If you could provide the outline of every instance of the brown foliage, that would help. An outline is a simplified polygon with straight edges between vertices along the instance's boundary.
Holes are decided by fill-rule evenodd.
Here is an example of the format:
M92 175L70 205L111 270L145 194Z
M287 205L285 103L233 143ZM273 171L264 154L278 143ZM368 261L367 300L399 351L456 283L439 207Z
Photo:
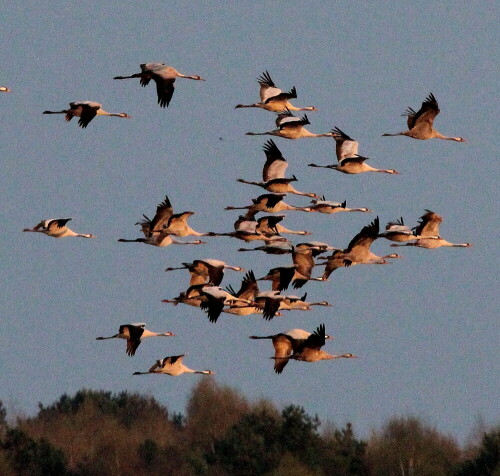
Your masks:
M213 442L222 437L229 428L241 419L244 414L249 411L249 405L246 399L235 390L227 386L222 386L217 384L214 379L200 379L199 383L192 389L191 395L187 405L186 418L186 430L188 437L192 444L206 451L212 449Z
M435 428L426 425L414 417L392 418L384 427L381 432L374 432L368 442L367 455L368 463L374 476L404 476L408 475L421 476L444 476L451 473L451 469L459 460L460 452L455 440L438 432Z

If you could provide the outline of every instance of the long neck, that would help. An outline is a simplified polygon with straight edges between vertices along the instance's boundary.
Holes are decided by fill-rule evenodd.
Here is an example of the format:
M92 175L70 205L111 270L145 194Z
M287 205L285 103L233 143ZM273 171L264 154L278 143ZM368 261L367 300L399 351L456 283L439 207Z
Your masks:
M99 116L109 116L122 117L122 113L110 113L102 109L98 109L97 114Z
M281 202L283 204L278 208L273 211L279 211L288 210L301 211L310 212L311 210L311 208L307 207L298 207Z
M389 133L382 134L382 136L398 136L402 135L404 136L408 135L408 131L402 131L404 132L392 133L393 134Z
M200 78L199 76L190 75L186 75L177 72L177 77L188 79L197 80L201 79Z
M290 185L288 187L287 193L291 193L296 195L305 196L307 197L319 199L320 198L317 194L313 193L308 193L299 191Z
M293 105L289 102L286 103L286 108L291 111L317 111L317 109L316 108L312 106L302 107L297 107Z
M316 134L318 133L313 133L302 127L300 137L332 137L332 134L330 133L322 133Z
M393 169L373 169L370 171L376 172L390 174L398 174L400 173Z
M372 211L365 207L361 207L363 208L343 208L337 211L354 212L370 212Z
M438 131L434 129L433 130L432 137L435 138L446 140L461 141L463 141L463 139L459 137L447 136L446 136L442 134Z
M135 239L118 239L119 242L138 242L145 243L149 241L145 238L139 238Z
M225 210L233 210L246 209L250 208L248 206L240 207L229 206L225 207Z
M276 130L272 131L260 133L252 132L247 132L246 135L256 136L261 135L268 135L279 136L281 135L279 130Z
M234 107L236 108L254 108L252 107L264 108L264 104L262 103L255 103L253 104L247 104L249 105L239 104Z
M195 245L204 244L206 243L200 240L191 241L187 242L174 240L172 239L171 243L173 244L182 245Z
M241 183L254 185L262 187L266 186L264 182L257 182L249 181L242 179L237 179L237 181Z
M125 79L138 78L142 76L142 73L138 73L128 76L117 76L112 79Z
M60 111L44 111L43 114L64 114L68 113L68 110L64 110Z
M451 247L469 247L472 245L469 243L451 243L445 240L441 239L440 241L439 239L441 247L442 246Z
M337 169L338 167L338 165L337 164L329 165L320 165L313 163L307 165L311 167L324 168L328 168Z
M83 234L77 233L69 229L68 229L65 234L64 236L78 237L87 238L94 238L94 235L90 234Z

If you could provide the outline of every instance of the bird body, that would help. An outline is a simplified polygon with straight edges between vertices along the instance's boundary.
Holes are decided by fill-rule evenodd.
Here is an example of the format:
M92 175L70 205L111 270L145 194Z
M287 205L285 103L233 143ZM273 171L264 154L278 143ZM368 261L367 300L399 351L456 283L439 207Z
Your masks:
M259 292L257 281L252 270L249 270L246 274L242 281L239 291L237 292L229 285L226 289L232 295L244 301L235 301L229 304L229 308L225 309L223 312L236 315L244 316L261 312L263 311L254 305L254 301L255 297Z
M180 354L182 355L170 356L166 357L160 360L157 360L153 366L146 372L134 372L133 376L134 375L157 374L163 374L173 376L177 376L186 373L194 373L210 375L215 373L210 370L194 370L187 367L183 362L183 358L187 354Z
M349 353L337 355L334 355L322 350L321 347L325 344L325 340L330 337L326 335L324 324L321 324L316 330L316 331L307 337L304 341L300 342L296 350L295 348L293 354L285 357L278 357L278 360L287 360L291 359L299 361L310 362L316 362L322 360L328 360L340 358L357 358L356 355Z
M261 217L258 221L253 218L257 211L240 216L234 224L234 231L230 232L222 233L209 232L207 236L227 236L243 240L243 241L248 242L262 240L269 243L274 242L287 242L286 238L280 236L277 227L277 223L284 218L283 216Z
M284 295L285 299L280 302L280 310L293 310L308 311L312 309L312 306L325 306L329 307L332 305L326 301L312 302L306 302L307 293L302 297L290 295Z
M287 356L288 358L311 334L311 333L302 329L291 329L291 330L273 335L265 336L250 336L251 339L271 339L275 350L275 360L274 369L277 374L281 373L288 362Z
M5 86L0 86L0 92L11 92L13 91L9 88Z
M274 193L280 193L285 194L289 193L304 196L313 197L317 198L319 196L314 193L308 193L299 191L294 188L290 183L298 179L294 176L290 178L277 178L270 180L266 182L257 182L249 181L242 179L237 179L238 182L248 184L255 185L265 189L269 192Z
M140 65L141 72L128 76L117 76L113 79L121 79L140 78L140 84L144 87L148 85L151 79L155 81L157 90L158 102L159 106L164 108L169 106L171 100L174 92L174 85L176 78L181 78L204 81L203 77L196 75L186 75L179 72L174 68L163 63L157 62L152 63L145 63Z
M386 226L386 230L377 236L385 238L391 241L400 242L405 242L414 240L420 238L420 236L415 234L415 232L405 225L402 217L398 220L393 222L389 222ZM440 238L436 236L432 238Z
M306 110L309 111L315 111L317 110L314 106L300 107L296 107L289 102L289 100L297 98L296 90L294 86L289 92L284 92L276 86L269 74L266 70L257 80L260 86L260 102L246 105L239 104L234 108L259 108L273 112L279 112L285 109L296 111Z
M238 207L229 206L224 209L226 210L245 209L256 212L260 211L268 213L277 213L288 210L303 211L311 211L310 207L298 207L290 205L283 201L283 199L287 194L280 194L270 193L261 195L257 198L252 200L253 204L248 206Z
M371 212L373 211L365 207L355 208L350 208L346 207L346 201L342 202L343 203L338 202L326 201L323 196L323 200L313 199L311 202L313 205L309 207L311 212L316 212L328 214L331 214L339 212Z
M74 117L79 117L78 125L82 128L86 128L92 119L97 116L111 116L124 118L128 118L132 117L125 113L110 113L102 109L102 104L92 101L76 101L70 103L70 107L71 108L59 111L44 111L43 114L65 114L66 121L70 121Z
M291 253L292 249L292 244L287 241L281 242L272 243L260 246L253 248L239 248L238 251L263 251L267 254L272 254L276 255L287 254Z
M407 117L408 130L393 134L383 134L383 136L396 136L400 135L409 137L414 139L425 140L435 138L447 140L452 140L458 142L466 142L462 137L454 137L446 136L437 131L433 126L434 119L440 112L437 101L434 95L431 92L422 104L420 109L416 112L412 108L408 107L403 115Z
M125 324L120 326L118 334L108 337L97 337L96 340L104 340L118 338L126 339L127 341L126 354L133 357L143 338L162 336L176 336L171 332L158 333L150 331L145 328L146 324L144 323L134 323L132 324Z
M323 280L327 280L332 272L341 267L347 267L358 264L388 264L387 258L400 258L401 256L395 253L390 254L383 256L378 256L370 250L370 246L379 237L379 219L377 216L373 222L363 228L351 241L345 250L336 250L327 258L325 270L323 276Z
M270 135L290 139L295 139L311 137L332 137L332 132L317 134L309 131L303 126L310 124L307 115L305 115L299 118L295 116L288 110L278 116L277 123L277 129L270 131L261 133L247 132L246 135Z
M205 298L201 303L200 307L206 312L210 322L215 323L223 310L225 305L231 304L235 302L239 302L248 303L248 300L235 296L227 291L218 286L208 285L204 285L200 290L200 294Z
M187 269L191 274L190 286L197 284L205 284L210 283L217 286L221 283L224 275L224 269L229 269L237 271L245 271L240 267L232 266L228 265L222 261L213 259L198 259L190 263L183 263L183 267L169 267L164 271L169 271L183 269Z
M418 225L415 229L415 235L413 239L417 239L415 241L406 243L401 245L393 244L390 246L413 246L423 248L434 249L442 247L471 247L471 243L452 243L441 238L439 228L440 224L443 220L443 217L432 211L426 209L426 213L421 217Z
M180 303L186 304L195 307L201 307L201 303L208 299L201 294L202 288L207 284L203 283L199 284L190 285L186 292L181 292L180 295L172 299L165 299L161 302L170 303L176 305Z
M347 157L340 160L337 164L325 165L319 165L312 163L308 165L312 167L325 168L336 170L345 174L356 174L368 172L374 172L390 174L398 174L400 173L393 169L380 169L372 167L365 162L369 158L357 155L353 157Z
M56 238L68 237L72 237L95 238L95 235L89 234L83 234L77 233L73 231L65 225L73 218L65 218L63 219L49 219L43 220L33 228L29 229L30 228L23 229L23 232L36 232L40 233Z
M187 236L185 232L189 230L185 222L188 216L195 212L185 212L182 214L174 215L172 206L168 196L165 196L165 200L157 206L155 215L152 220L143 214L144 219L135 224L141 226L141 230L145 237L134 239L119 239L118 242L138 242L160 247L165 247L172 244L191 245L205 244L205 242L198 240L187 242L175 240L172 235ZM175 220L181 216L185 216L179 220ZM172 223L176 224L171 226Z

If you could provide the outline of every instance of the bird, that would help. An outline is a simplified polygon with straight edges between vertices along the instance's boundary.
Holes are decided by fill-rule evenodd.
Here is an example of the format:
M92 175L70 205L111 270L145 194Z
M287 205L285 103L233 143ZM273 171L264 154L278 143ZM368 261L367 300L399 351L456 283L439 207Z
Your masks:
M277 374L281 373L287 364L292 353L299 351L304 342L313 334L302 329L292 329L285 332L267 336L250 336L251 339L271 339L275 350L274 360L275 359L274 369ZM325 334L323 339L332 339L333 337Z
M268 71L267 70L256 79L260 86L260 97L261 101L257 103L245 105L241 104L236 105L235 108L249 108L254 107L263 109L274 112L279 112L285 109L292 111L314 111L318 110L314 106L300 107L294 107L288 100L297 98L296 88L294 87L288 92L283 92L281 89L277 88Z
M372 167L364 162L370 158L364 156L356 155L357 156L341 159L337 164L325 165L318 165L314 163L308 164L310 167L325 168L336 170L343 173L348 174L356 174L368 172L376 172L390 174L399 174L399 172L394 169L380 169Z
M308 231L304 230L292 230L285 227L281 224L282 221L285 217L285 215L265 215L267 216L260 217L257 221L257 225L256 230L262 233L268 230L267 232L273 231L279 235L284 234L307 235L311 235L312 233Z
M229 269L237 271L244 271L244 269L240 267L227 265L227 264L220 260L212 259L198 259L190 263L182 263L183 267L169 267L164 270L169 271L183 269L187 269L190 273L191 277L190 282L190 286L197 284L205 284L210 283L215 286L218 286L222 281L224 274L224 269Z
M258 279L258 281L271 281L272 285L271 289L274 291L279 291L286 290L291 282L296 272L295 265L288 266L277 267L270 269L266 275Z
M452 243L441 238L439 228L440 224L443 220L443 217L429 210L425 210L426 212L420 219L418 226L415 229L414 241L399 245L400 244L391 244L391 246L413 246L423 248L433 249L443 247L471 247L472 243Z
M332 136L336 143L336 154L338 163L329 165L318 165L314 163L309 164L310 167L329 168L347 174L356 174L366 172L379 172L391 174L400 174L393 169L380 169L374 168L366 164L365 162L369 158L358 155L359 143L350 137L336 126L332 131Z
M206 312L210 322L216 323L225 305L230 305L231 303L238 302L248 303L249 301L246 299L235 296L227 291L218 286L208 284L200 287L200 294L204 299L199 306Z
M97 116L109 116L125 118L129 118L132 117L125 113L110 113L102 109L102 104L92 101L76 101L69 103L70 107L71 108L59 111L44 111L43 114L65 114L66 121L70 121L74 117L79 117L78 125L82 128L86 128L92 119Z
M187 242L178 241L173 238L169 228L173 216L173 210L168 196L165 196L165 200L157 205L155 216L150 220L146 215L142 215L145 219L135 224L140 226L145 238L129 239L118 239L119 242L139 242L160 247L165 247L171 244L194 245L205 244L205 242L198 240Z
M171 332L167 332L159 333L150 331L145 328L146 324L144 323L134 323L130 324L126 324L120 325L118 334L108 337L97 337L96 340L104 340L116 338L127 339L126 354L133 357L143 338L161 336L175 336L175 334Z
M318 134L311 132L304 127L305 125L310 124L307 115L300 117L296 117L288 110L278 115L276 122L278 128L274 130L260 133L252 132L247 132L246 135L256 136L257 135L270 135L280 137L287 139L296 139L310 137L332 137L332 132Z
M290 183L298 180L294 174L291 178L277 178L270 180L266 182L257 182L249 181L242 179L237 179L238 182L248 184L259 186L263 188L269 192L276 193L288 193L315 198L319 198L318 194L312 193L300 192L294 188Z
M412 230L404 224L402 216L400 219L387 223L385 231L381 233L379 233L378 237L382 237L387 239L391 241L400 242L405 242L415 240L421 237L420 235L416 235L414 230ZM427 238L437 239L439 238L438 234L433 237L429 236Z
M331 307L331 304L326 301L310 302L306 302L307 294L306 292L302 297L290 295L286 295L284 299L280 303L280 309L287 310L296 310L307 311L311 310L312 306L322 306Z
M287 361L291 359L300 361L311 362L316 362L322 360L327 360L341 358L357 358L357 356L351 353L336 355L330 354L320 348L325 344L325 340L327 339L327 335L325 331L325 325L321 324L314 333L310 334L306 339L299 343L296 349L294 349L293 354L287 356L271 357L276 361Z
M311 274L315 265L313 257L313 252L312 248L305 246L301 247L294 247L292 250L292 258L295 268L295 272L292 278L292 286L296 289L301 288L308 280L322 281L323 277L312 277Z
M280 308L280 304L282 300L286 299L285 295L281 295L279 290L272 290L270 291L261 291L256 294L253 298L253 305L262 311L262 317L267 320L271 320L277 315Z
M211 236L227 236L239 239L247 242L259 240L262 240L269 243L273 242L288 242L288 240L280 235L276 224L283 219L283 216L262 217L256 221L254 217L257 211L250 212L245 215L240 215L234 224L234 231L222 233L210 232L206 235Z
M169 356L157 361L147 372L134 372L133 376L134 375L157 374L164 374L173 376L177 376L186 373L194 373L210 375L214 374L215 372L208 370L194 370L189 368L183 364L183 359L187 354L180 354L182 355Z
M283 201L286 194L269 193L261 195L255 199L252 199L253 204L251 205L240 207L229 206L225 207L225 210L247 209L248 210L254 212L260 211L268 213L277 213L288 210L303 211L308 212L312 209L308 207L298 207L290 205Z
M230 294L241 299L248 301L248 303L237 301L230 303L228 308L223 310L223 312L235 315L245 316L248 315L262 312L262 310L255 306L253 302L254 298L259 292L258 284L253 271L251 270L246 273L243 279L240 288L237 292L233 289L231 285L227 285L226 289Z
M426 98L417 112L410 107L408 107L403 116L407 116L407 121L408 129L409 130L393 134L383 134L383 136L406 136L414 139L425 140L435 138L447 140L452 140L458 142L466 142L464 138L460 137L454 137L446 136L437 131L433 126L434 119L440 112L437 101L433 93L430 93L428 97Z
M268 254L273 254L278 255L287 254L291 253L293 245L287 241L276 241L278 242L273 242L253 248L240 248L237 250L241 252L248 251L262 251Z
M0 92L11 92L13 91L9 88L5 86L0 86Z
M319 255L328 251L336 250L337 248L333 247L327 243L315 241L310 242L305 242L296 244L294 248L298 250L303 249L307 249L305 248L311 249L313 258L319 256Z
M164 247L168 246L172 244L183 245L195 245L206 244L206 242L199 240L192 241L186 242L176 240L169 234L165 232L155 232L144 238L129 239L125 239L121 238L116 241L121 242L138 242L143 243L154 246L160 247Z
M366 212L370 213L373 211L368 208L364 207L356 208L350 208L346 207L346 201L342 202L343 203L338 202L326 201L324 195L321 200L317 199L313 199L311 202L313 205L309 207L308 211L329 214L340 212Z
M383 256L376 256L370 249L371 244L378 238L379 232L379 218L378 216L368 225L364 226L360 232L353 238L345 250L335 250L327 260L323 280L327 280L332 272L339 267L344 267L359 264L388 264L387 258L401 258L401 256L394 253Z
M185 292L181 292L180 295L172 299L164 299L160 302L169 303L175 305L175 306L180 303L186 304L195 307L200 307L202 301L207 300L201 293L201 289L207 284L203 283L199 284L191 285Z
M288 242L278 242L267 245L265 245L253 248L241 248L237 251L263 251L268 254L276 254L276 255L292 253L293 245ZM330 251L337 249L325 243L313 241L313 242L295 244L295 248L306 247L310 247L313 252L313 258L324 252Z
M48 236L55 237L53 238L72 237L95 238L97 237L92 234L85 234L77 233L72 230L65 225L73 218L60 218L58 219L49 219L43 220L33 228L27 228L23 229L23 232L35 232L42 233Z
M166 232L171 235L179 237L192 236L207 236L209 233L201 233L196 231L187 224L188 218L196 213L193 211L185 211L180 213L174 214L172 205L167 195L166 194L164 201L157 206L157 213L153 221L143 214L144 219L135 224L137 225L141 225L143 232L158 231Z
M266 161L264 165L262 173L263 181L259 182L237 179L238 182L259 186L265 189L269 192L278 193L289 193L316 198L320 198L314 193L308 193L297 191L290 183L298 180L294 174L291 178L285 178L285 171L288 166L288 162L284 158L274 141L270 140L264 145L263 149L266 155Z
M150 63L140 64L141 72L128 76L117 76L112 79L121 79L140 78L140 84L144 87L148 85L151 79L155 81L157 90L158 102L159 106L164 108L169 106L171 100L174 92L174 85L176 78L182 78L203 81L205 80L199 75L186 75L179 72L174 68L165 64L165 63L156 62L154 63Z

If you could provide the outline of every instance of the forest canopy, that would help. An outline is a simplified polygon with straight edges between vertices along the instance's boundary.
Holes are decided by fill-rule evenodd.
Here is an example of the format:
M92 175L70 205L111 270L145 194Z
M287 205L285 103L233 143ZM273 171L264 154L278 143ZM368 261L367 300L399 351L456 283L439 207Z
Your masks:
M340 428L329 422L323 424L318 417L307 414L303 407L291 404L280 410L266 399L250 402L235 389L217 384L213 378L204 378L192 389L185 414L171 413L151 396L122 392L116 395L110 392L82 389L72 396L64 395L48 407L41 404L35 417L18 417L14 424L8 423L5 407L0 400L0 474L7 476L48 476L52 475L75 476L201 475L332 476L366 475L461 476L500 476L500 426L483 432L473 444L461 449L454 439L414 416L394 416L365 441L357 437L351 423Z

